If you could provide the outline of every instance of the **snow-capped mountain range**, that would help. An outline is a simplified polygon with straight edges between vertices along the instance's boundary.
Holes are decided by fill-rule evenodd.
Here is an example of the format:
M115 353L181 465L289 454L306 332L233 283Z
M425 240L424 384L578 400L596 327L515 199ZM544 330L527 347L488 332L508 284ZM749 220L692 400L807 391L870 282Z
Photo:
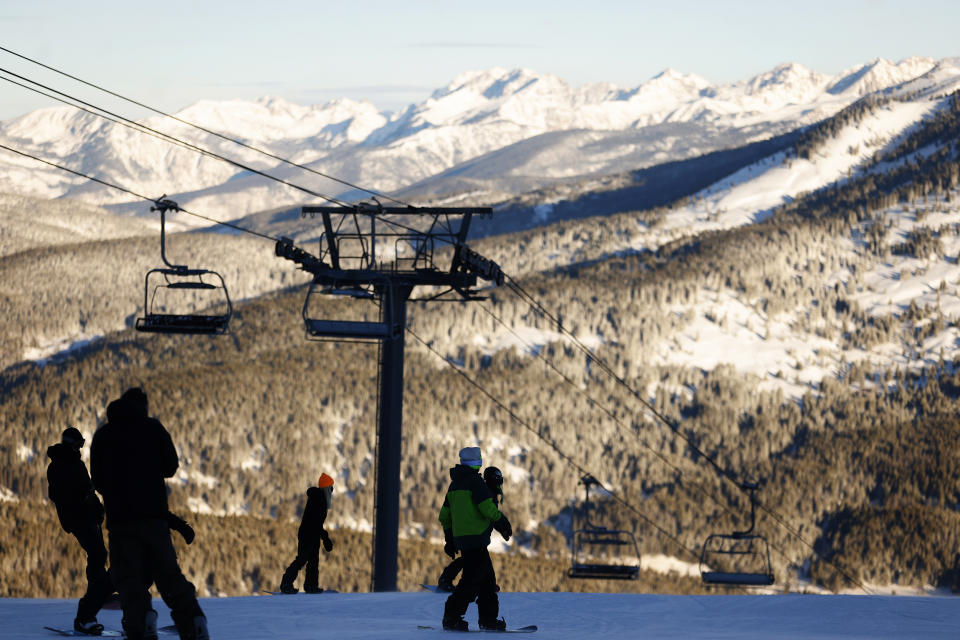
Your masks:
M296 105L276 97L253 101L201 101L175 114L179 118L357 185L414 199L465 196L474 204L493 204L509 196L553 182L634 169L759 139L823 119L871 92L909 85L913 90L951 85L960 79L960 60L912 57L898 63L877 59L830 77L791 62L744 81L717 86L696 75L667 70L635 88L623 89L607 83L573 87L557 77L518 68L466 72L424 101L396 113L380 112L372 104L344 99L313 106ZM152 197L167 194L192 211L232 219L254 212L318 200L310 195L223 162L67 106L43 109L0 124L0 139L4 144ZM146 204L123 193L4 151L0 155L0 190L47 198L72 197L124 211L147 212ZM145 125L325 195L357 199L362 193L161 116L140 120Z

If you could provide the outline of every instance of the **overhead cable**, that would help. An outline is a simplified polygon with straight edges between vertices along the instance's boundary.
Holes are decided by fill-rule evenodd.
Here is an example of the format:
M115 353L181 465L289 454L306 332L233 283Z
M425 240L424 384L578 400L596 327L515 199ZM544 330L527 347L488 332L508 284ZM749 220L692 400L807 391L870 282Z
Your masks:
M49 95L0 75L4 80L54 99L84 111L141 132L146 133L213 158L226 162L236 167L275 181L313 196L344 207L349 207L349 205L337 199L293 183L219 154L149 127L60 91L0 67L0 72L6 73L19 79L64 97L62 98ZM72 100L96 111L92 111L66 101Z
M352 183L274 154L266 150L225 135L132 99L98 85L16 52L0 45L0 50L75 81L150 111L224 140L238 145L279 161L288 165L307 171L349 187L405 206L413 206L387 195Z
M126 193L149 202L157 203L157 199L149 197L113 183L89 175L10 147L0 143L0 148L34 160L80 177ZM259 232L244 228L235 224L218 220L178 207L177 210L188 215L219 225L276 242L280 239Z
M630 428L610 409L596 400L567 375L560 370L558 366L540 352L533 357L539 359L560 377L564 382L570 386L586 399L589 405L605 413L621 430L626 431L637 437L642 445L661 461L682 476L684 471L674 464L663 454L642 440L636 430ZM484 305L480 304L480 308L519 340L529 347L533 346L523 338L520 334L507 324L498 316ZM694 488L711 501L732 516L737 516L729 507L707 492L701 487L694 484Z

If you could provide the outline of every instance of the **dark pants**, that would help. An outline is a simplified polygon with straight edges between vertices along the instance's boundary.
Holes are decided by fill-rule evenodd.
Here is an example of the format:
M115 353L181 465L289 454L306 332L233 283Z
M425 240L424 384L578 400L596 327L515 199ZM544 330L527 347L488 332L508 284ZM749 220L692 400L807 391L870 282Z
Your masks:
M106 600L114 592L113 583L106 569L107 554L100 524L92 521L85 524L76 526L72 532L87 555L86 573L87 583L86 591L79 601L77 611L77 618L83 621L94 619Z
M142 519L111 525L109 538L111 573L120 596L123 613L123 622L128 640L140 640L143 636L146 613L152 609L149 588L151 582L155 582L161 596L171 611L171 615L182 638L192 637L192 618L203 614L196 599L194 586L185 578L180 570L166 519Z
M445 618L454 618L461 617L466 613L469 603L476 599L480 619L497 619L499 612L499 606L495 572L487 549L485 548L462 550L461 555L463 562L462 576L455 589L446 602L444 614Z
M297 556L283 574L281 585L291 585L303 567L306 566L303 586L304 590L319 588L319 554L321 542L319 538L308 539L299 537Z

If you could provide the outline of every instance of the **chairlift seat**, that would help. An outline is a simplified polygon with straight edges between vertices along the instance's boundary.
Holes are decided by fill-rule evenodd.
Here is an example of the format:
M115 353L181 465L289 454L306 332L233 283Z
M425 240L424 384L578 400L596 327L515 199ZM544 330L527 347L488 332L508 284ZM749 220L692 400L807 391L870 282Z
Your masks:
M773 574L757 573L721 572L706 571L701 574L702 581L709 584L737 585L750 586L768 586L774 584L774 578Z
M766 586L775 583L769 556L769 543L761 535L738 532L733 534L711 534L705 542L701 552L700 565L701 578L704 583L713 584L749 586ZM729 570L725 571L709 570L707 567L712 561L723 557L753 559L752 563L747 561L748 569L755 568L759 570ZM742 563L743 559L736 562Z
M135 327L137 331L152 333L220 335L226 333L228 329L230 316L226 315L168 314L145 314L144 316L136 319Z
M637 579L639 572L639 566L629 565L595 564L574 564L568 572L568 576L572 578L595 579L612 579L633 580Z
M583 519L581 527L573 532L571 566L567 573L570 578L636 580L639 575L640 553L636 538L631 531L614 529L592 523L589 514L591 509L590 496L590 487L599 483L590 475L583 477L580 482L585 488ZM596 557L591 551L595 547L628 547L630 560L635 559L636 564L617 564L589 561Z
M770 559L769 542L761 535L753 533L756 522L756 503L755 492L759 489L756 483L745 483L741 486L750 496L751 507L750 516L750 527L746 530L725 534L715 533L708 536L702 547L699 566L702 582L709 584L735 586L768 586L774 584L775 580ZM715 562L721 565L718 571ZM725 558L729 562L722 562Z
M223 278L216 272L204 269L192 269L180 266L168 268L158 268L150 270L145 277L144 316L136 318L135 327L137 331L149 333L210 335L221 335L227 333L232 315L232 305ZM159 289L198 291L222 290L222 304L225 309L225 313L162 313L155 311L153 303L149 295L151 290L151 276L161 276L162 282L153 286L154 298ZM204 276L211 276L219 280L219 285L202 280ZM186 280L180 278L192 278Z
M166 241L165 220L167 211L180 211L178 205L164 196L155 201L155 206L150 211L160 211L160 234L161 258L166 267L152 269L146 273L144 284L144 316L136 318L135 329L142 332L174 334L193 334L216 335L226 333L232 313L232 306L223 277L214 271L173 264L166 258ZM218 311L226 311L222 313L167 313L170 309L154 307L157 292L162 289L196 291L222 290L222 299ZM154 285L151 298L151 276L159 276L163 282ZM204 281L205 275L219 280L219 285Z
M387 323L379 322L347 321L333 320L324 320L305 317L304 319L307 336L319 338L372 339L385 338L389 336Z
M334 296L377 302L377 297L363 288L350 286L318 288L319 283L316 278L310 285L301 312L308 339L354 341L363 342L384 339L392 337L391 324L381 319L377 321L361 320L340 320L326 319L314 316L316 310L311 308L311 301L315 295Z

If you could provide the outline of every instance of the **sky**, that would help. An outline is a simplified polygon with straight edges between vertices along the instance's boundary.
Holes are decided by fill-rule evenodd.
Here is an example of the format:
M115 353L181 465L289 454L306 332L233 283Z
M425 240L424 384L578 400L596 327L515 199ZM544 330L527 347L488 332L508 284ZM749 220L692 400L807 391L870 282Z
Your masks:
M678 0L649 2L642 0L519 0L470 3L451 0L344 0L235 0L231 2L97 0L81 3L63 0L7 0L0 5L0 46L166 111L176 111L202 99L250 99L270 95L308 105L343 97L368 100L382 109L395 110L422 100L466 70L522 67L559 76L574 86L607 81L625 88L637 86L668 67L719 83L745 79L785 62L796 62L830 75L880 56L895 61L914 55L937 57L959 56L960 3L955 0L812 0L805 2ZM4 81L0 86L0 121L57 103ZM62 81L5 52L0 52L0 68L68 90Z

